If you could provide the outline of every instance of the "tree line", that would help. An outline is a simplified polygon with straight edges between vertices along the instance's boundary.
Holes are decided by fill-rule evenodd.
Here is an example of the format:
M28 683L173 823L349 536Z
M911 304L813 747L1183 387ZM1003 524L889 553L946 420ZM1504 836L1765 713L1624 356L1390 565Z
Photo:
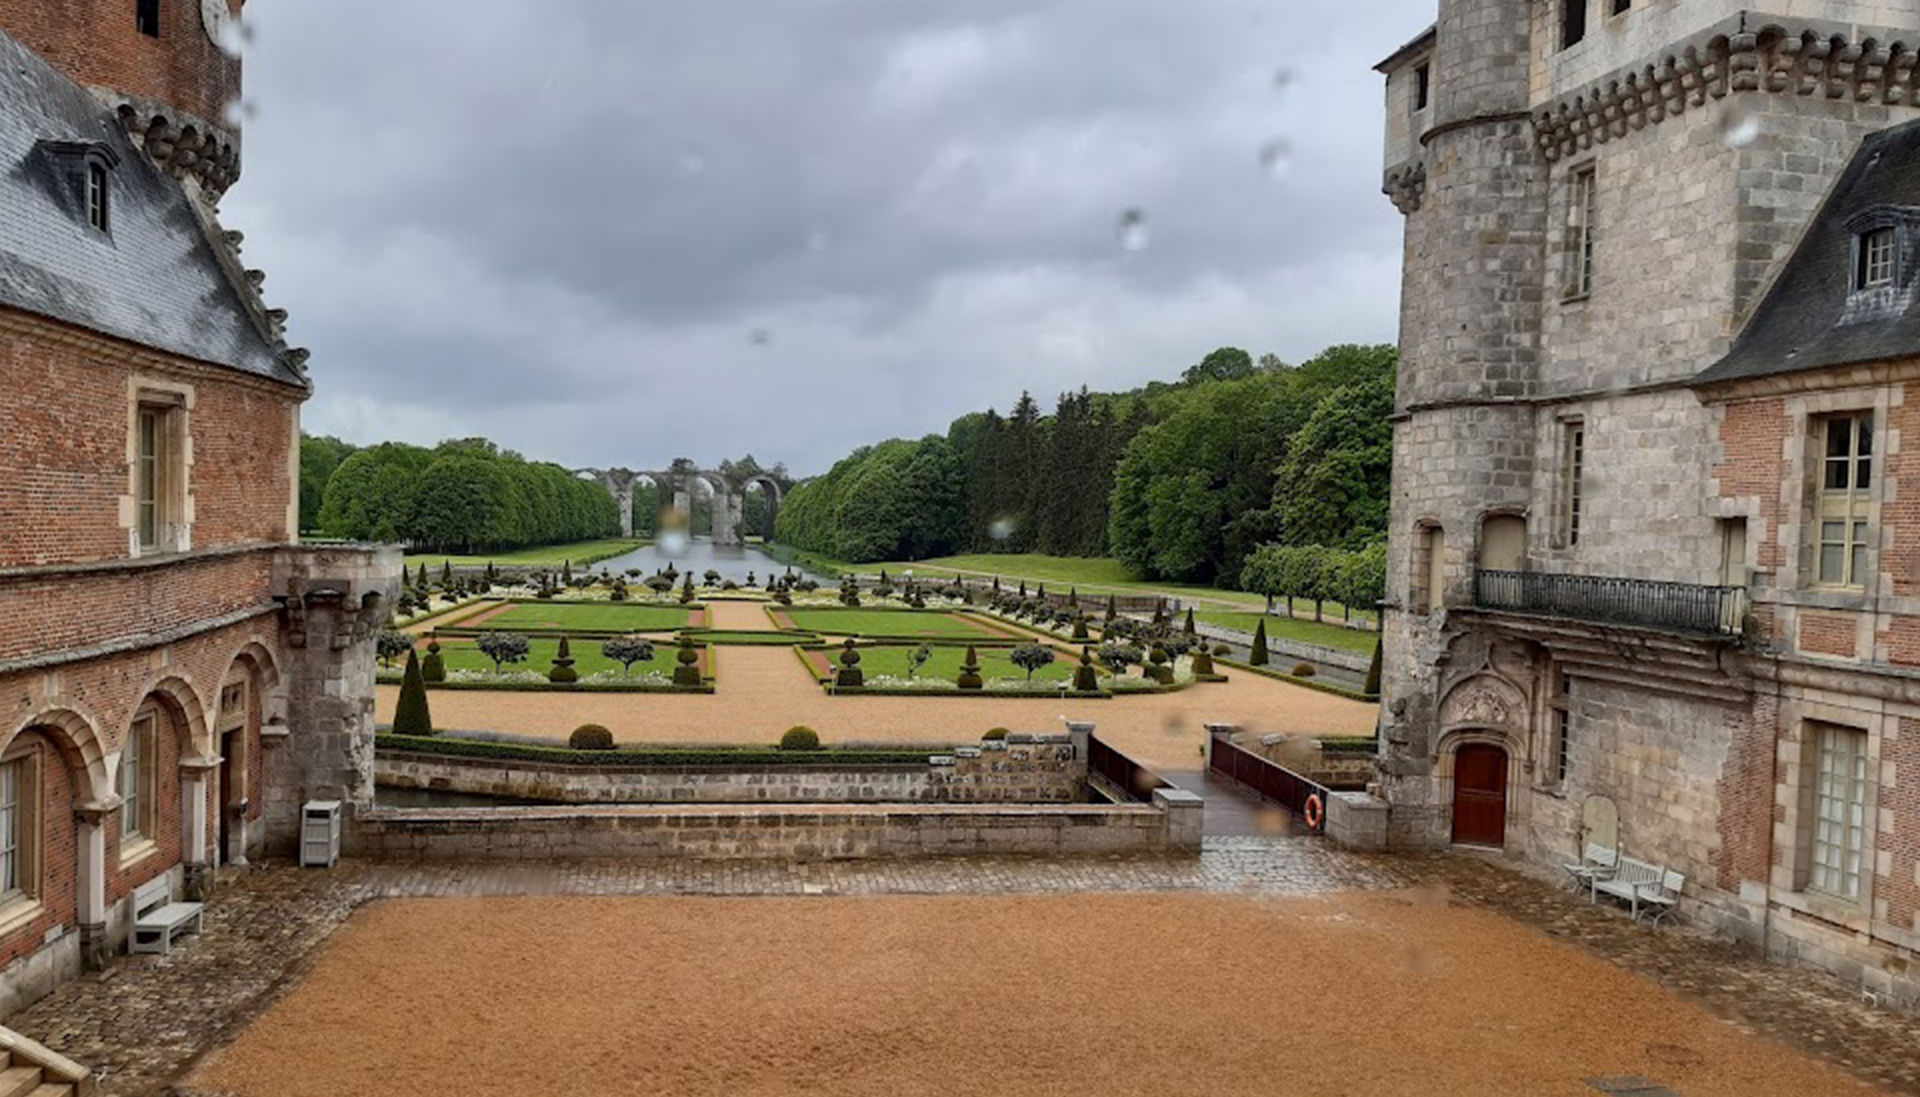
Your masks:
M448 440L430 449L393 441L358 449L334 437L302 437L301 526L327 535L357 540L405 542L422 551L467 554L617 536L620 530L618 507L607 491L555 464L531 461L482 438Z
M1121 393L1062 393L1049 415L1025 392L1005 416L992 409L957 419L945 434L864 446L789 494L777 521L777 538L796 547L851 562L924 558L961 552L1040 552L1057 555L1114 556L1143 578L1237 586L1244 561L1262 544L1357 551L1384 537L1389 495L1395 350L1389 345L1331 347L1298 366L1221 347L1171 381Z

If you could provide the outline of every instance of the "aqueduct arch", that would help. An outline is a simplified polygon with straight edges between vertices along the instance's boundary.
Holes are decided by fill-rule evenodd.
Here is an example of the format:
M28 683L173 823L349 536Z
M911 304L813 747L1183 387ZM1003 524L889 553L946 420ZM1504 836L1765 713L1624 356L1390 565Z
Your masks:
M655 486L663 501L670 500L675 512L690 523L695 483L702 480L711 488L713 500L712 541L719 546L737 546L744 543L740 528L743 522L745 494L749 486L756 485L765 493L770 510L776 515L783 494L779 483L771 474L755 474L735 483L718 470L702 469L682 460L663 470L600 469L586 468L573 470L577 476L597 483L613 497L619 509L622 536L633 537L632 505L635 486L649 479Z

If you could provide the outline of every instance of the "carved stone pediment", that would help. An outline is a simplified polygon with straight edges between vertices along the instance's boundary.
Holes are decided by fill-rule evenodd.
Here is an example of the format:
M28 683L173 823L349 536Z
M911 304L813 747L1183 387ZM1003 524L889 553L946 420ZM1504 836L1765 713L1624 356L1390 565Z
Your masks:
M1517 689L1502 679L1483 674L1466 680L1449 692L1441 707L1440 728L1483 727L1519 728L1525 725L1526 700Z

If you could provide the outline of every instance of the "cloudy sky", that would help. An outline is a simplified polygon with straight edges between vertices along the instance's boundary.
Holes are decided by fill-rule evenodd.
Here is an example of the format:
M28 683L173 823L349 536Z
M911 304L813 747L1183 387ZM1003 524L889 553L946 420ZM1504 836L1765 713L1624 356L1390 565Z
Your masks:
M812 474L862 442L937 431L962 412L1081 386L1112 390L1171 376L1222 343L1297 361L1328 343L1393 339L1400 219L1379 191L1382 85L1370 66L1431 21L1434 0L1363 0L1307 5L1267 0L790 0L669 5L601 0L334 0L287 3L250 3L245 176L223 202L223 221L246 232L249 263L266 268L269 303L291 310L290 338L315 350L307 429L363 442L485 435L534 457L575 465L659 466L682 454L705 463L745 453ZM1135 232L1118 229L1128 209L1144 216Z

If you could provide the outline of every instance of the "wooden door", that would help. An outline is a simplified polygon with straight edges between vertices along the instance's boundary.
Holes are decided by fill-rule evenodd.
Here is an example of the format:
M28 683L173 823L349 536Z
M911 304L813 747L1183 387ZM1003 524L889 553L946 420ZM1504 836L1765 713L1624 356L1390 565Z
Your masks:
M1504 845L1508 756L1502 748L1484 744L1469 744L1459 747L1455 757L1454 773L1453 842L1460 844L1500 847Z

